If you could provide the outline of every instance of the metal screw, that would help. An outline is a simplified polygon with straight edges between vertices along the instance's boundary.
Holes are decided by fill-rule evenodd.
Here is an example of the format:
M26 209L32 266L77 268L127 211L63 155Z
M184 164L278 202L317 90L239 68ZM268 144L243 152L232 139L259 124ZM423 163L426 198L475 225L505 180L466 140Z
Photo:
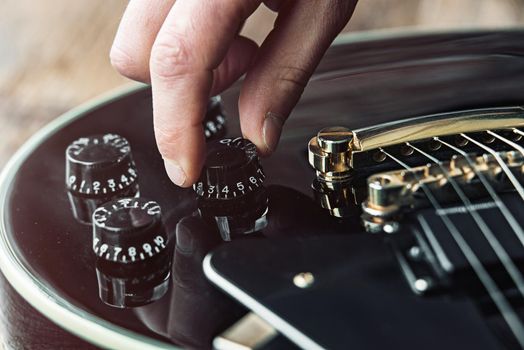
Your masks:
M427 277L423 277L416 280L415 279L414 286L413 284L415 290L421 294L423 294L429 290L432 286L433 284L431 278Z
M293 281L293 282L297 287L302 288L307 288L311 286L314 282L314 277L312 273L308 272L301 272L294 276Z
M386 233L391 234L397 232L399 229L399 224L396 222L389 222L391 223L386 223L383 227L383 231Z
M409 257L414 260L417 261L421 259L423 254L422 249L418 246L414 246L410 248L408 252Z

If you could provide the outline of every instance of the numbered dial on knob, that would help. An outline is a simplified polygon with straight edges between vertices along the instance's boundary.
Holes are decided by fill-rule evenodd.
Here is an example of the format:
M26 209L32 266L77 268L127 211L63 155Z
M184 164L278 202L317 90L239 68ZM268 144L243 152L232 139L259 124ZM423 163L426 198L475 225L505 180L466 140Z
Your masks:
M201 216L210 221L215 222L223 239L229 241L235 235L250 233L262 229L267 223L265 216L267 212L268 204L267 192L263 185L265 176L259 161L255 145L249 141L241 138L224 139L209 145L206 160L200 180L193 186L199 197L198 205Z
M66 180L68 189L75 194L80 195L94 197L103 197L123 191L133 185L136 181L138 177L135 164L132 157L130 145L126 139L118 135L112 134L108 134L81 138L75 141L67 148L66 153L67 164L66 173Z
M96 209L93 214L93 251L99 257L106 260L125 264L139 262L152 258L167 248L167 236L161 218L161 210L158 203L142 198L124 198L111 201Z
M218 199L229 200L244 196L249 193L254 191L263 184L265 177L264 173L260 165L255 145L246 139L240 138L233 139L223 139L213 144L208 145L208 152L200 180L193 186L199 196L211 199Z
M66 186L74 217L82 223L90 224L93 211L102 204L113 199L134 196L138 193L138 176L135 164L132 157L131 149L127 140L119 135L111 134L106 134L81 138L70 144L66 151Z

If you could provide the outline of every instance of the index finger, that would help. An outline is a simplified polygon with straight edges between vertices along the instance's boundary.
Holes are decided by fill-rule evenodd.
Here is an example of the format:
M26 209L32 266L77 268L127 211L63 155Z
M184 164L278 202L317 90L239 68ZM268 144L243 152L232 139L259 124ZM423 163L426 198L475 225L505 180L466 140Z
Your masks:
M189 186L197 180L203 162L205 147L202 122L213 81L213 71L222 61L241 24L260 4L260 0L213 0L203 1L177 0L171 9L155 40L151 54L150 64L155 132L159 150L165 160L167 173L175 184L185 187Z

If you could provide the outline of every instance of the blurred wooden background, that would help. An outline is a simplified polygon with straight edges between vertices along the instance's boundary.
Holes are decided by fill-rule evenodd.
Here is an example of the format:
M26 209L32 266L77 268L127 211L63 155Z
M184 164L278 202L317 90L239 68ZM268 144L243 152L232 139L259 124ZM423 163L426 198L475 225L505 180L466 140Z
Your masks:
M0 121L2 128L0 143L0 169L16 148L40 127L66 110L105 91L128 82L113 71L108 59L108 52L121 15L128 1L119 0L101 0L79 1L55 0L36 1L30 0L0 0ZM362 0L358 5L352 20L345 30L355 32L364 30L409 27L417 29L444 28L508 27L524 24L524 0ZM261 42L272 26L274 14L262 6L246 24L244 34Z

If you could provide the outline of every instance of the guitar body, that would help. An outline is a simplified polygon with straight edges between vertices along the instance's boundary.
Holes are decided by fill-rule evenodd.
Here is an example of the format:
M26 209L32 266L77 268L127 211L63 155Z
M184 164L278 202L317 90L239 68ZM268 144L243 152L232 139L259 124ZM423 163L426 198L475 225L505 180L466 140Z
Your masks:
M374 34L343 38L331 46L286 125L276 154L262 161L268 198L267 226L253 234L224 243L216 229L199 219L194 189L179 189L169 181L156 147L153 132L150 89L136 86L66 113L32 138L13 158L4 170L0 184L0 246L2 343L8 349L82 349L103 348L132 349L211 348L213 340L250 311L271 310L271 316L263 318L285 336L275 338L274 348L313 347L340 348L377 348L391 345L405 348L474 346L478 348L519 347L513 340L501 341L507 331L488 322L470 303L440 303L419 299L405 282L395 256L382 234L365 233L358 208L344 220L333 217L316 203L311 186L316 174L308 162L308 142L323 127L341 125L352 129L415 116L462 110L524 104L524 31L462 32L390 35ZM115 307L102 300L101 281L104 277L93 249L93 228L76 220L66 188L66 148L82 136L118 134L128 139L138 173L139 195L158 202L172 250L169 254L168 289L149 302L133 307ZM312 270L320 276L318 294L296 291L295 304L282 295L282 278ZM240 136L237 107L240 83L221 94L227 122L217 138ZM216 278L203 273L203 262L208 254L208 268ZM412 303L422 308L398 310ZM244 291L243 297L227 287ZM322 312L339 309L339 313Z
M2 324L2 346L7 349L55 349L59 348L64 349L96 349L97 347L85 341L57 326L35 309L13 289L3 276L1 276Z

